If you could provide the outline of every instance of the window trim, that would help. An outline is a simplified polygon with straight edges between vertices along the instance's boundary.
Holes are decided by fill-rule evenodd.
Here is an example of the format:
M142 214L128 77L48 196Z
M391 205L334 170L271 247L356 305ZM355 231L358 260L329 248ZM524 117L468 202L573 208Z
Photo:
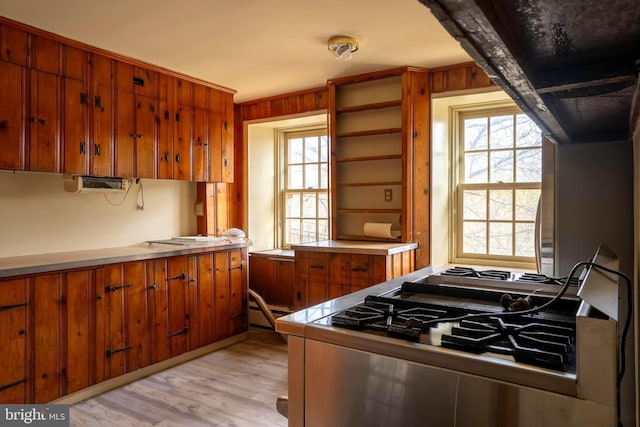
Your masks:
M327 156L327 164L328 170L327 177L328 211L328 236L331 236L330 177L330 149L328 127L324 125L299 126L293 127L279 128L275 130L277 143L277 168L276 181L277 179L276 192L276 235L278 246L283 249L290 249L291 245L285 242L285 220L286 206L285 193L288 176L287 175L287 143L286 145L287 134L295 133L301 135L316 135L322 131L326 135L328 151ZM313 192L318 193L326 190L316 189L300 189L300 192ZM318 208L316 205L316 212Z
M490 266L495 267L529 269L536 270L535 257L508 256L484 254L465 254L457 250L462 247L462 212L457 211L462 205L463 188L459 185L465 173L461 163L462 143L461 139L462 131L463 117L473 115L484 116L484 112L489 115L514 114L524 114L513 101L497 101L492 102L450 106L450 157L451 172L449 176L449 186L450 190L449 202L450 206L449 213L449 258L452 263ZM483 188L529 188L542 190L542 183L518 183L514 182L505 184L497 183L479 184L471 183L462 185L468 189L477 186ZM510 223L517 223L514 218Z

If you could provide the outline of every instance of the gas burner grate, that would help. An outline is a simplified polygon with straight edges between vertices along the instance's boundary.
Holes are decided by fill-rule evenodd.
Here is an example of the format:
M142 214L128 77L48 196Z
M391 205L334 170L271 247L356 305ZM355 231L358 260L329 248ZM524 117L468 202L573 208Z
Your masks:
M441 275L453 276L460 277L472 277L489 279L500 280L509 280L511 277L511 272L502 270L475 270L474 268L466 267L457 267L450 268L441 273Z
M562 286L565 282L566 278L561 278L551 277L543 274L535 273L523 273L515 282L521 282L543 284L553 284ZM570 286L579 286L579 278L573 277L570 282Z

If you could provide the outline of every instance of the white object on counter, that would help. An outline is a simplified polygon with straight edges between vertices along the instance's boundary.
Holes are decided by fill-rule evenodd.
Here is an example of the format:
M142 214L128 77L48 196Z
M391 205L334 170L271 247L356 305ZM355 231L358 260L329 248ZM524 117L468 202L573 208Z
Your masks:
M398 230L391 230L392 224L390 223L374 223L366 222L364 225L364 235L369 237L388 238L394 239L399 237L402 233Z

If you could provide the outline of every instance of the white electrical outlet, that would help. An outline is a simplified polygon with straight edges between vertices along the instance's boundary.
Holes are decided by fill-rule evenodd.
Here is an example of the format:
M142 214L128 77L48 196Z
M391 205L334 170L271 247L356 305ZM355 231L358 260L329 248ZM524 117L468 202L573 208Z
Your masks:
M194 212L196 216L204 216L204 204L201 202L197 202L194 206Z

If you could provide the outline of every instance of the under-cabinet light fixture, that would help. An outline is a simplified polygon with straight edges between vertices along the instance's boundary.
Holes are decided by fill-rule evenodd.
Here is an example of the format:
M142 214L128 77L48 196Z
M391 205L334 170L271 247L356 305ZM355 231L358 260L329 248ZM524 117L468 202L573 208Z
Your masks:
M336 59L348 60L352 58L352 53L358 50L359 46L359 41L351 37L341 36L333 36L328 41L328 50L333 54Z

